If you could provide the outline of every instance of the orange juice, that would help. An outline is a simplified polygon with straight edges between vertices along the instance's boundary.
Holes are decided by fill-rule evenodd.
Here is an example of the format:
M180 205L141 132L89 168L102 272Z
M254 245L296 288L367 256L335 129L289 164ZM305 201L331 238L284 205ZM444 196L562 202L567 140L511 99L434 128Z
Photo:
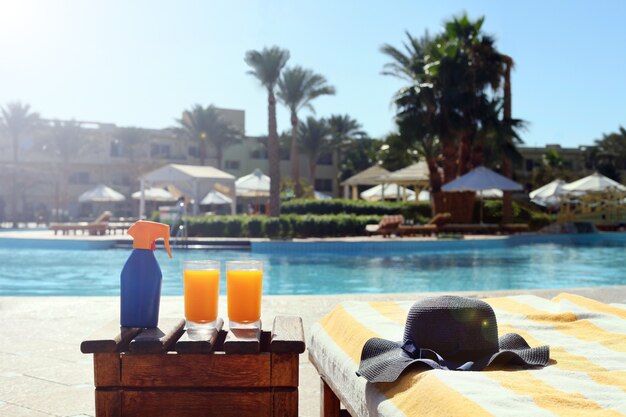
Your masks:
M217 320L219 288L219 270L184 270L184 290L185 318L189 321L200 323L208 323Z
M227 270L227 286L228 314L229 320L239 323L251 323L260 320L261 314L262 273L262 270Z

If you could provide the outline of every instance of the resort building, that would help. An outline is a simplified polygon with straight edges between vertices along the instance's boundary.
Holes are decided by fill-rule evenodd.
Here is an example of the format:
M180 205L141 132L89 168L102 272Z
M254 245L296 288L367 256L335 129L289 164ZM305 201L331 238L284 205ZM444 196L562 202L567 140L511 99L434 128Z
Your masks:
M77 218L97 215L91 205L77 202L80 194L100 184L105 184L126 196L126 201L115 204L115 216L137 216L138 202L130 198L131 194L139 189L139 176L169 163L200 165L198 144L179 135L175 128L155 129L136 128L130 135L128 129L108 123L72 121L45 120L37 130L24 135L19 141L17 164L13 160L13 147L10 139L6 134L0 133L0 221L10 220L11 214L12 183L14 172L17 180L16 210L19 220L57 219L55 209L59 209L61 218ZM241 110L218 109L222 118L243 134L243 141L224 150L222 167L218 167L214 149L208 144L207 149L208 153L205 163L227 172L238 178L259 169L268 175L269 169L265 138L245 136L245 112ZM315 190L338 197L339 192L336 180L338 171L334 156L329 154L319 158L316 178L312 181L308 177L308 161L305 155L300 156L301 179L308 184L314 183ZM290 172L289 152L282 152L280 167L283 178L288 177Z

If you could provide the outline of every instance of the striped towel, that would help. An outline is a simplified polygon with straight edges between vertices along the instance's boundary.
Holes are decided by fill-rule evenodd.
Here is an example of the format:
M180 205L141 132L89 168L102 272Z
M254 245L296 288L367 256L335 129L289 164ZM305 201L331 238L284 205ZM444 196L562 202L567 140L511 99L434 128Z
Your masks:
M332 388L339 392L346 407L358 416L437 416L626 416L626 310L625 306L609 305L576 295L561 294L551 300L529 295L485 299L495 310L500 335L510 332L519 333L531 346L550 345L551 364L545 368L525 369L509 367L491 368L478 372L431 370L426 371L408 370L396 382L373 384L355 375L359 363L362 346L370 337L380 337L394 341L401 341L406 317L412 302L343 302L312 328L309 350L311 359Z
M392 224L400 224L404 223L404 219L403 215L384 215L379 224L380 226L384 226Z

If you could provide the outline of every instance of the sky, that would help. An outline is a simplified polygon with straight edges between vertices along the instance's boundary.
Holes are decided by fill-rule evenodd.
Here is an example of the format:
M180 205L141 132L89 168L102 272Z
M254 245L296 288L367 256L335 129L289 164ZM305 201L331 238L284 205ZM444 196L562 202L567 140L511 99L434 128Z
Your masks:
M430 0L371 1L367 0L224 0L220 1L96 0L0 0L0 105L18 100L29 104L45 118L105 122L125 126L160 128L173 126L183 110L197 104L246 110L246 135L267 135L267 95L248 71L244 58L246 51L276 45L291 51L288 65L301 65L325 76L338 92L335 96L320 97L313 102L318 117L345 113L358 120L371 137L381 137L394 131L392 96L406 82L380 74L388 59L378 50L385 43L401 47L407 31L416 36L441 31L443 21L466 11L472 20L485 15L484 31L497 39L496 48L514 58L516 66L512 75L513 115L530 123L522 136L527 147L554 144L569 147L592 144L595 140L626 125L626 2L620 0L580 1ZM288 112L279 107L278 118L279 132L289 128ZM299 117L306 118L311 112L303 111Z

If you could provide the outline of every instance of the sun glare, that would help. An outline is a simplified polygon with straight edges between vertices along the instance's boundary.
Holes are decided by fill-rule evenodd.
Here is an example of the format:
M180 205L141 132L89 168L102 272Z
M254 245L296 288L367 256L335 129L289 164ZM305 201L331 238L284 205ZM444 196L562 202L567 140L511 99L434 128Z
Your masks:
M13 42L22 42L26 39L30 39L37 35L40 24L41 11L35 3L31 1L15 0L11 1L7 0L2 0L0 3L0 33L3 39Z

